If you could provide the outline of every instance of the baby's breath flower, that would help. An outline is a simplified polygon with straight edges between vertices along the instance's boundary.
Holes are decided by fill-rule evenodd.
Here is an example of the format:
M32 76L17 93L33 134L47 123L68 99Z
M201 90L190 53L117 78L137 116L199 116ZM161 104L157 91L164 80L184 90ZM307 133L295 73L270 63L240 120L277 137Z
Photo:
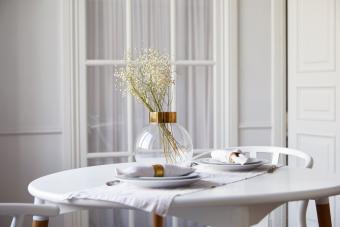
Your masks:
M130 94L135 97L139 101L144 104L147 109L151 112L166 112L170 111L173 94L171 94L171 87L174 83L172 76L173 75L170 58L168 55L162 54L158 51L153 49L144 49L141 53L135 60L130 52L127 55L127 64L126 66L115 71L114 76L117 83L117 87L125 94ZM182 147L175 139L172 134L171 128L166 124L159 124L162 139L163 149L167 161L171 161L176 154L180 154Z
M152 49L144 49L141 53L135 60L130 52L127 56L127 65L123 68L118 69L115 73L114 76L118 82L118 87L124 94L129 93L134 96L146 106L151 111L170 111L171 101L172 96L170 87L175 83L172 77L173 72L172 71L170 57L165 54L161 54L158 50Z

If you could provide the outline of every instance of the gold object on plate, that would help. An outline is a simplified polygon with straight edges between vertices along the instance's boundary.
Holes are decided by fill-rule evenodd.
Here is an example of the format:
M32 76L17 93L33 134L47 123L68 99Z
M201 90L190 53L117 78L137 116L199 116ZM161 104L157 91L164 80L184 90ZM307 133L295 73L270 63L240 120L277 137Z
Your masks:
M150 112L149 115L149 122L152 123L176 123L176 112Z
M154 173L154 177L163 177L164 175L164 168L163 166L159 164L155 164L154 166L153 164Z

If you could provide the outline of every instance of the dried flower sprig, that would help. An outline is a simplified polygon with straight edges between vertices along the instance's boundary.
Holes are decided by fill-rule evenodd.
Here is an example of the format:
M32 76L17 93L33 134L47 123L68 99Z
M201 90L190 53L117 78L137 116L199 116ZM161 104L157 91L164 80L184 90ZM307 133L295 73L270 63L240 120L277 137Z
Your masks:
M173 97L171 87L175 82L172 76L175 72L172 71L170 56L161 53L157 50L153 49L144 49L137 58L133 58L132 54L127 54L127 64L125 67L121 68L115 72L114 76L118 81L120 90L125 94L129 93L134 96L151 112L167 112L171 111L171 105ZM171 125L166 123L162 123L158 125L160 129L162 141L161 142L164 154L167 161L170 162L176 160L176 158L181 156L183 147L179 144L173 136Z
M174 84L172 68L170 59L168 55L162 55L159 51L152 49L147 49L142 51L140 56L135 59L133 59L130 53L127 58L127 63L126 67L118 69L113 76L119 80L121 91L125 93L129 93L134 96L145 105L150 112L159 112L170 111L172 100L171 86Z

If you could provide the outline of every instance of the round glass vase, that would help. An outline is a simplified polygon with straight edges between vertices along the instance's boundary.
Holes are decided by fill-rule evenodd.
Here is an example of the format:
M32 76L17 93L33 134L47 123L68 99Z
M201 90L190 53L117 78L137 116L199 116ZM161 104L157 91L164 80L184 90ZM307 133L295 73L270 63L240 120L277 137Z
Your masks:
M142 132L138 135L136 143L136 152L135 157L137 162L144 163L182 163L190 161L193 155L193 150L192 139L186 129L176 122L176 112L150 112L149 117L149 126L145 127Z

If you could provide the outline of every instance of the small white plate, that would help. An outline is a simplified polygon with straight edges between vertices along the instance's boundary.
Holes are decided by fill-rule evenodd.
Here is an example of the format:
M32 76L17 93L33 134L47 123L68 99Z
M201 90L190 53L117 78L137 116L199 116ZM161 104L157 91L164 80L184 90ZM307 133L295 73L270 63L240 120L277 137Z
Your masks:
M194 172L186 175L180 176L164 177L138 177L134 179L149 180L168 180L183 179L194 178L199 176L199 174Z
M182 179L162 180L148 180L135 178L131 178L117 177L119 179L124 182L130 183L135 185L137 186L151 188L172 188L176 187L187 186L196 182L200 180L201 178L200 176L196 176L198 177Z
M195 161L202 166L205 166L213 169L227 171L247 171L255 169L267 163L267 162L263 160L259 160L259 162L244 164L246 165L234 164L226 164L228 163L222 164L217 164L204 162L204 159L203 159Z
M227 163L215 160L211 158L202 158L204 159L200 159L200 162L207 164L222 165L240 165L242 164L236 163ZM253 158L249 158L247 162L247 163L243 164L246 165L253 164L257 164L263 161L264 160L261 160Z

